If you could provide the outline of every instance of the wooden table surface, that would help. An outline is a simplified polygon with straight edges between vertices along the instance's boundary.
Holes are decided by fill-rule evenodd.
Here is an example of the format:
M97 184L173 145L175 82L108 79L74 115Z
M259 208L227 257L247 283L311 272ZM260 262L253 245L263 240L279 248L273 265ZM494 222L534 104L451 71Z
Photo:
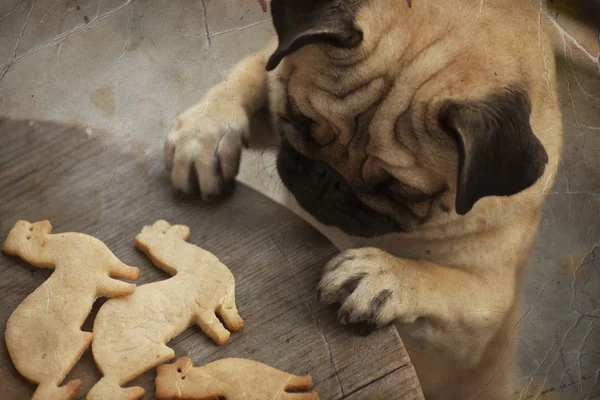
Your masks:
M236 298L239 311L245 321L244 331L233 334L227 346L217 347L195 325L168 344L176 351L177 357L189 355L198 366L224 357L242 357L260 361L290 373L311 375L322 399L422 399L423 395L411 364L395 328L391 326L364 337L336 321L335 310L317 304L314 295L323 264L336 254L336 249L313 228L284 208L248 188L238 185L233 196L217 204L207 205L195 199L182 197L171 190L160 157L144 155L144 146L113 141L106 135L89 135L84 128L44 122L0 120L0 241L4 240L9 230L18 219L33 221L50 219L56 232L78 231L92 235L103 241L123 262L140 267L138 285L164 279L169 276L152 265L148 259L134 249L133 240L142 227L159 219L188 225L191 229L190 241L214 253L231 269L236 279ZM7 319L18 304L49 276L52 271L35 268L20 260L1 254L0 259L0 329L3 338ZM10 361L4 340L0 344L0 400L31 398L34 387L18 374ZM89 349L66 379L80 378L85 382L80 399L100 376ZM152 370L130 383L142 386L147 390L146 399L154 398L153 380L156 372ZM90 331L100 300L82 329Z

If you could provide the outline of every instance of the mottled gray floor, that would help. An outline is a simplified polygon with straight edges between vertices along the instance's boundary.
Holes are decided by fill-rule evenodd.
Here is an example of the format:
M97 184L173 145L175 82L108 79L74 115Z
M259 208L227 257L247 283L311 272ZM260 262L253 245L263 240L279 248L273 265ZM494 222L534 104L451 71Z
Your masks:
M268 14L264 13L258 0L138 0L0 0L0 116L43 119L72 122L107 131L126 146L150 156L160 156L162 141L173 118L197 100L203 92L220 80L237 60L262 46L273 33ZM563 163L555 188L545 207L542 228L524 284L523 317L514 332L520 339L519 368L530 397L576 399L600 397L600 311L598 306L600 296L600 222L600 110L600 66L598 62L598 35L566 23L567 31L555 32L555 41L565 49L559 54L560 95L566 138ZM284 195L272 178L272 152L247 155L240 180L281 201ZM543 15L539 26L556 29Z

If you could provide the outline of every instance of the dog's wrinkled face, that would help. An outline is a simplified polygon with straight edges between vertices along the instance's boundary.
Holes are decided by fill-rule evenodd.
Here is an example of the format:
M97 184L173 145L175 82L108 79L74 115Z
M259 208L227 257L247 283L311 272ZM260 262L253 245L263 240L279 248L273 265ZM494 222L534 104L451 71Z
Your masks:
M368 237L394 232L409 232L442 211L466 214L482 197L513 195L533 185L543 173L548 155L532 130L529 120L532 106L528 92L527 61L527 42L521 39L527 32L520 32L518 23L508 34L493 12L466 1L417 2L386 0L273 0L272 5L273 18L280 45L269 61L267 69L277 68L279 87L272 104L282 139L278 168L281 178L303 207L323 223L337 226L349 234ZM510 19L510 0L498 2L496 11Z

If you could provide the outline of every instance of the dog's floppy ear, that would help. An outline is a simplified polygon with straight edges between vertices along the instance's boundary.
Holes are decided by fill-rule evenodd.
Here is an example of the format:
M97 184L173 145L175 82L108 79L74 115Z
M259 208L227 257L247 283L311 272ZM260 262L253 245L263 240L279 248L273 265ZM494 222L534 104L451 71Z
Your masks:
M359 2L355 0L348 6L348 0L273 0L271 4L272 18L279 41L279 46L267 62L267 70L274 70L285 56L308 44L315 43L327 43L341 47L354 47L362 41L362 33L354 24L352 12Z
M479 102L463 102L449 101L441 107L439 116L442 127L454 134L458 142L459 162L456 208L457 213L463 215L470 211L478 200L487 196L507 196L515 194L533 185L542 175L549 158L542 144L532 131L529 120L531 111L531 105L525 93L517 89L508 89Z

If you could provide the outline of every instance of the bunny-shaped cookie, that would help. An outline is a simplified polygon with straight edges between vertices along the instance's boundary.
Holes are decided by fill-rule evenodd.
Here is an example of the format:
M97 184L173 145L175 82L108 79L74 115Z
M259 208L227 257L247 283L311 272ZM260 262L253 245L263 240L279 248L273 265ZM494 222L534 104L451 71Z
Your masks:
M18 221L11 230L3 246L4 253L18 256L35 266L54 269L52 275L20 304L8 319L5 336L7 346L10 356L18 371L30 381L39 385L32 398L42 400L62 400L74 398L83 383L79 380L71 381L62 387L58 387L92 341L92 333L81 331L81 327L92 308L94 301L101 296L124 296L134 292L136 285L119 281L111 278L137 279L140 270L123 264L100 240L81 233L71 233L51 234L52 227L49 221L36 222Z
M173 364L161 365L157 368L156 393L158 399L173 400L177 399L188 400L199 400L217 398L225 398L229 400L267 399L280 400L319 400L317 392L306 392L312 388L312 378L308 376L298 376L286 373L256 361L236 358L222 359L200 367L194 367L192 361L189 357L182 357Z
M135 399L143 396L144 390L138 387L124 388L120 386L146 371L173 358L175 352L165 344L181 333L190 325L195 323L220 346L230 338L230 332L224 328L215 313L219 314L231 332L243 328L243 321L237 311L235 303L235 283L232 273L214 255L188 242L189 227L181 225L172 225L160 219L150 227L145 228L136 238L136 247L145 253L158 267L175 276L169 279L140 286L133 295L126 298L109 300L100 309L94 324L94 342L92 347L95 360L104 376L88 394L88 400L121 399Z

